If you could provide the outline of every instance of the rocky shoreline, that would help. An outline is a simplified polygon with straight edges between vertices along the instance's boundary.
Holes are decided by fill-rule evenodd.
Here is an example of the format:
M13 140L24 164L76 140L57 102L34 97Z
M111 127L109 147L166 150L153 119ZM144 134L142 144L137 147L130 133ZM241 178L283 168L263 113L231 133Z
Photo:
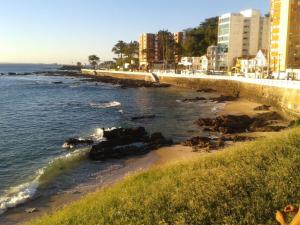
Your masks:
M65 76L72 77L85 78L81 80L83 81L92 82L98 82L111 84L116 85L123 89L130 88L167 88L171 86L170 84L166 84L162 83L148 81L142 80L122 79L109 76L93 76L80 73L82 72L59 70L57 71L41 71L29 73L15 73L11 72L6 74L2 74L0 75L19 76L37 75L50 76Z

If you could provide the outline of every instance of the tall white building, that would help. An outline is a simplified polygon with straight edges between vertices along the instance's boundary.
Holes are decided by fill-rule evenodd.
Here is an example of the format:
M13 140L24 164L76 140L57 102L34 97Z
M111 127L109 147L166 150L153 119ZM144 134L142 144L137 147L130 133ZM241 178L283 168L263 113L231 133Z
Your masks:
M253 9L249 9L239 12L241 13L228 13L223 15L219 17L218 40L218 45L222 46L225 50L224 64L225 64L229 70L235 64L235 60L239 57L246 56L256 55L260 49L268 49L270 24L268 17L262 17L259 11Z

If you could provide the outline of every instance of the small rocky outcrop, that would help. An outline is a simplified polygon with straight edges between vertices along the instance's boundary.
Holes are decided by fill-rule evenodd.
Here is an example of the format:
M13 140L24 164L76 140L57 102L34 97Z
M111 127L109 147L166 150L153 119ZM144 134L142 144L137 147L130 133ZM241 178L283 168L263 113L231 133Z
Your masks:
M160 133L156 133L149 135L146 130L142 127L136 128L120 128L113 130L104 132L104 137L107 140L93 146L89 154L89 158L92 160L96 160L119 159L134 156L142 155L159 148L164 146L168 146L173 144L172 140L168 140Z
M204 127L205 131L218 132L226 134L230 134L248 132L264 132L279 131L286 128L286 126L278 125L283 119L278 113L274 112L268 112L266 113L262 113L252 118L246 115L236 116L238 115L230 115L220 116L214 119L208 118L201 118L196 121L196 124L201 127Z
M239 99L239 96L230 96L220 95L222 96L211 98L210 99L210 100L215 102L222 103L224 102L235 101Z
M255 140L255 138L243 136L235 135L231 136L224 136L211 138L211 137L202 136L194 137L182 143L182 145L186 146L193 147L194 151L203 151L217 150L224 147L225 146L231 142L240 142L251 141Z
M56 82L52 82L52 84L63 84L63 82L61 81L54 81Z
M263 105L259 106L253 109L256 111L267 111L272 107L267 105L266 105Z
M187 103L188 102L195 102L208 100L206 98L202 97L197 97L195 98L189 98L191 99L187 98L182 100L181 102Z
M18 74L14 72L10 72L9 71L8 75L14 76Z
M98 82L107 83L120 86L120 88L126 89L127 88L139 88L143 87L148 88L166 88L172 86L169 84L165 84L154 82L147 81L143 80L139 80L123 79L113 77L109 76L94 76L93 78L88 80L88 81L93 82Z
M216 92L216 90L209 88L203 88L196 91L199 92L197 93L202 92L207 93L211 93Z
M219 132L227 134L239 133L246 132L249 127L253 121L249 116L245 115L239 116L231 115L227 115L225 116L220 116L214 119L204 118L206 119L199 119L199 120L195 122L200 126L206 126L210 127L210 130L215 132Z
M156 115L152 114L151 115L147 115L137 116L131 118L132 121L141 120L148 119L152 119L156 118Z
M94 141L92 140L86 140L74 138L69 138L71 139L66 140L63 146L63 148L72 149L78 147L93 145L94 143Z

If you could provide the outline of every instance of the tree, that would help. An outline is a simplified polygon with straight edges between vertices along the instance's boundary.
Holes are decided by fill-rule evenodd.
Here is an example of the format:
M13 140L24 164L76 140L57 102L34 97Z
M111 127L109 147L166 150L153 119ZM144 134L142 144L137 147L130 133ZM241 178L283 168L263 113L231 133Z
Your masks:
M193 57L194 56L201 56L206 53L207 49L210 45L217 44L218 28L218 17L215 17L207 19L196 28L186 30L186 39L183 46L185 55Z
M112 52L113 52L117 55L118 55L120 59L123 59L123 55L124 55L126 51L127 45L124 41L120 40L121 41L118 41L116 45L112 48Z
M77 67L82 68L82 63L80 62L78 62L76 63Z
M115 58L116 64L117 66L121 67L125 64L123 63L128 63L130 64L132 69L136 66L138 65L139 45L140 44L136 41L132 41L128 43L125 42L120 40L116 44L113 48L112 51L113 52L119 57Z
M176 48L177 44L174 39L172 33L171 33L167 30L162 30L157 33L158 40L160 52L160 53L162 56L163 64L165 69L166 64L173 63L175 62L175 58Z
M98 64L100 60L100 58L98 56L94 55L90 55L88 58L88 60L91 66L95 69L96 69L96 67Z

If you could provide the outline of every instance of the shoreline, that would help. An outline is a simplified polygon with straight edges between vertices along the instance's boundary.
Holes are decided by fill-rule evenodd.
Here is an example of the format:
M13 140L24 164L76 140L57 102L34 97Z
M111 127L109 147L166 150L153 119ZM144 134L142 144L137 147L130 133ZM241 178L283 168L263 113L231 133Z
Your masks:
M146 170L153 166L162 166L169 163L173 163L184 160L190 159L194 157L198 157L204 154L210 154L203 152L193 152L192 147L187 147L179 145L175 145L170 147L165 147L152 152L144 156L127 160L125 168L118 169L112 172L110 177L105 177L100 183L98 179L94 182L86 184L83 186L79 186L66 192L54 195L46 199L39 198L18 207L9 210L4 218L0 218L0 224L17 224L27 222L46 213L50 213L83 197L87 194L109 186L121 180L128 175L130 176L143 170ZM253 110L253 108L262 104L247 101L249 100L239 99L237 101L227 102L223 108L219 110L218 115L235 114L239 115L240 114L252 116L258 113ZM29 208L36 208L39 211L29 214L24 211ZM217 151L221 151L224 149L216 150Z

